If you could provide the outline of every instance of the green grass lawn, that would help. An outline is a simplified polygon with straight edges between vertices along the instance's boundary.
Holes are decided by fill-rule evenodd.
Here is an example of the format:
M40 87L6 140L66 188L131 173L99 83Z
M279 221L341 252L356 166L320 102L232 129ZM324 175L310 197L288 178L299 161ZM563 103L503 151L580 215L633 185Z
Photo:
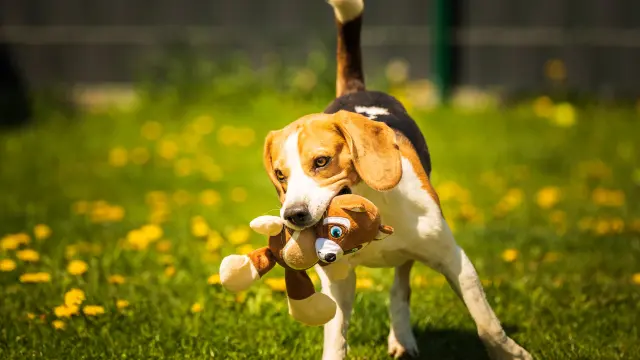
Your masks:
M262 168L262 142L267 130L278 128L304 114L321 111L331 98L308 99L262 92L249 96L225 93L222 88L206 99L181 105L167 96L145 98L135 107L79 114L41 110L34 125L0 134L0 237L0 359L88 359L103 358L254 359L258 358L319 359L322 347L322 328L304 327L288 317L279 268L268 275L269 280L241 295L230 294L214 282L221 257L265 244L267 240L249 231L248 222L258 215L278 213L277 197ZM640 359L639 323L640 285L640 116L634 108L578 108L574 125L560 126L537 115L529 105L506 109L469 112L457 110L413 111L428 141L433 159L433 179L458 240L478 268L491 304L511 336L539 359ZM413 268L412 322L423 358L435 359L486 359L467 310L438 274L420 264ZM352 359L386 359L387 308L392 269L359 269L358 291L349 336ZM65 293L76 287L86 295L76 314L65 314Z

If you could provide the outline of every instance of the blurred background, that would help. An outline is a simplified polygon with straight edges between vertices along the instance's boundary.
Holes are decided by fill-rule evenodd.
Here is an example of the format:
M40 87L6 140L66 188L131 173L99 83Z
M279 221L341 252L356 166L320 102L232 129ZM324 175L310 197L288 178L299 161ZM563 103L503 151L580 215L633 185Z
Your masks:
M281 269L276 269L246 293L232 294L220 288L217 272L221 257L233 253L246 253L267 243L246 226L256 216L278 213L279 202L262 166L263 136L305 114L322 111L335 95L335 25L331 8L325 1L174 0L102 1L0 0L0 209L0 355L6 359L39 356L47 358L319 358L322 344L322 329L302 327L288 317ZM509 334L539 359L637 359L640 291L640 144L640 3L632 0L536 1L366 0L362 42L367 88L387 91L403 102L426 136L434 163L433 180L454 233L478 269L490 301ZM412 324L422 353L440 359L486 359L469 315L439 274L417 264L412 272ZM359 269L355 313L349 333L353 359L386 358L387 307L393 269Z

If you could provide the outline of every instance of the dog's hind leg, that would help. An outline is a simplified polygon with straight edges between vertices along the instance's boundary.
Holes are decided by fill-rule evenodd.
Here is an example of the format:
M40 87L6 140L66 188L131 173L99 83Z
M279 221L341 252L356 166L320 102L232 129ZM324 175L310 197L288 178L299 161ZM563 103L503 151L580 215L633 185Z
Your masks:
M323 360L337 360L345 358L347 351L347 333L353 305L355 297L356 281L356 276L353 269L350 270L348 275L345 279L339 280L330 280L323 267L316 265L315 268L319 276L322 286L322 292L331 297L337 304L336 316L324 326L324 335Z
M492 359L532 359L531 355L513 340L507 336L487 299L478 275L472 263L463 250L456 243L448 226L443 222L443 227L437 239L426 241L423 246L418 246L414 248L416 258L444 275L453 289L464 302L476 324L478 333Z
M395 358L399 358L408 355L414 357L418 357L418 350L417 343L412 331L410 320L410 298L411 294L410 281L410 272L413 265L414 261L409 261L395 268L395 275L390 294L390 304L389 309L391 325L388 340L388 353Z

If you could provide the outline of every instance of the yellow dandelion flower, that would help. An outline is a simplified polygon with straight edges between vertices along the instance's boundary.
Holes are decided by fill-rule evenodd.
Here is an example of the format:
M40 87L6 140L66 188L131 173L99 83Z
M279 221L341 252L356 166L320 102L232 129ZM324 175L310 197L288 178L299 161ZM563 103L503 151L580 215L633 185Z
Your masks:
M426 277L425 277L421 275L417 275L412 278L412 285L418 287L423 287L427 286L428 283Z
M207 251L211 252L216 251L221 247L223 243L223 239L219 232L215 231L216 230L211 230L207 238L206 247Z
M555 262L560 258L560 254L556 252L549 252L545 254L542 260L543 262L550 263Z
M508 249L502 252L502 259L507 262L512 262L516 260L519 254L517 250L515 249Z
M238 293L237 292L235 299L236 302L239 303L244 303L246 299L247 295L247 293L246 291L242 291Z
M592 229L595 234L600 236L605 235L611 232L612 229L611 222L606 219L597 219Z
M229 232L227 237L230 243L234 245L242 244L248 241L250 237L251 231L249 227L245 226L240 226L236 228Z
M27 249L19 251L16 253L16 257L22 261L27 262L35 262L39 261L40 257L39 253L34 250L30 249Z
M18 244L19 245L28 245L31 241L31 239L29 235L25 233L16 233L18 234L14 234L13 237Z
M549 79L555 81L562 81L566 79L566 68L565 64L562 60L558 59L550 59L545 63L544 70L545 76Z
M164 272L165 276L169 277L173 277L171 276L175 275L176 270L174 266L169 266L165 268Z
M565 102L556 105L554 111L553 117L552 119L554 124L561 127L569 127L573 126L576 122L577 115L574 107L569 103Z
M146 249L150 241L150 240L145 231L136 229L131 231L127 234L127 241L134 249L138 250L142 250Z
M612 232L617 233L622 233L624 229L624 222L622 219L618 218L613 218L610 220L611 228Z
M254 247L250 244L245 244L240 246L235 250L239 253L239 254L244 255L248 254L254 250Z
M223 178L224 174L224 173L221 167L215 164L209 164L211 165L203 166L201 170L204 176L208 181L215 182L219 181Z
M105 216L106 214L106 219L113 222L120 221L124 218L125 212L124 208L120 206L116 205L108 207Z
M201 260L206 263L219 263L221 259L221 255L218 253L203 252L201 256Z
M286 283L284 278L268 278L266 279L265 280L265 284L273 290L273 291L284 292L286 291Z
M634 274L633 274L632 278L632 282L635 284L640 285L640 273L636 273Z
M1 259L0 262L0 271L3 272L8 272L13 271L16 267L16 262L10 259Z
M109 164L114 167L122 167L126 165L128 161L128 153L126 149L122 147L117 147L112 149L109 153L108 160Z
M192 234L196 237L206 237L209 232L209 227L207 223L204 219L204 218L200 216L197 216L191 219L191 230Z
M162 124L159 123L155 121L147 121L149 122L145 122L141 128L141 136L148 140L157 140L162 135L162 131L163 129Z
M246 200L248 196L247 190L242 187L236 187L231 190L231 192L230 197L233 202L237 202L238 203L246 201Z
M77 305L61 305L54 308L54 313L56 317L61 318L69 318L73 315L77 315L79 309Z
M171 248L172 245L170 241L166 240L161 240L163 241L158 242L156 246L156 250L159 252L169 252Z
M123 309L129 306L131 304L126 300L118 299L116 302L116 307L119 309Z
M217 138L219 143L224 146L228 146L232 145L235 141L236 138L235 129L234 127L228 125L224 125L218 130L217 134Z
M30 312L26 312L28 313L26 315L29 320L34 320L36 317L36 315Z
M206 206L212 206L220 204L221 200L220 194L214 190L205 190L200 193L200 194L199 198L201 203Z
M133 163L137 165L142 165L149 161L150 155L149 151L147 148L143 147L136 147L131 151L131 155L130 155L132 163Z
M177 176L182 177L189 176L192 172L192 160L187 158L183 158L176 161L174 168L174 171Z
M79 215L86 214L89 209L89 202L82 200L80 201L76 201L72 206L72 211L77 214Z
M85 273L88 269L88 267L87 263L81 260L73 260L68 264L67 269L67 271L72 275L81 275Z
M165 140L161 141L157 149L158 154L163 158L167 160L171 160L175 158L177 156L179 148L176 142L168 140Z
M65 327L66 326L64 322L60 320L54 320L52 323L53 328L57 330L63 330Z
M595 188L592 194L592 201L597 205L609 207L620 207L624 205L625 201L625 194L620 190L612 190L601 188Z
M373 287L374 283L372 279L368 278L358 278L356 281L356 288L359 289L369 289Z
M0 242L0 247L4 250L14 250L18 248L20 244L19 243L17 239L12 235L5 235Z
M561 194L558 187L551 186L547 186L539 190L537 194L537 202L539 206L544 209L548 209L553 207L559 202Z
M238 135L236 141L236 143L240 146L246 147L251 145L254 141L255 137L255 132L253 129L248 127L246 127L238 129Z
M64 302L66 306L80 305L86 299L85 294L82 290L75 288L72 289L65 293L64 298Z
M108 281L110 284L114 284L119 285L124 284L126 280L125 280L124 276L117 274L115 274L108 277Z
M19 277L19 281L23 283L39 283L50 282L51 278L50 274L43 272L39 272L37 273L27 273L23 274Z
M580 219L578 223L578 228L579 230L584 232L590 230L594 222L594 219L591 217L587 217Z
M553 114L554 109L553 105L553 101L547 96L542 96L535 99L533 105L533 109L536 116L542 118L551 118Z
M141 228L142 231L150 241L155 241L159 239L163 236L163 231L161 227L155 224L148 224L150 225L146 225Z
M51 236L51 232L52 232L50 227L44 224L39 224L34 227L34 237L38 240L44 240Z
M181 206L185 205L191 201L191 194L185 190L178 190L172 195L173 200L177 205Z
M319 282L320 281L318 275L315 273L311 273L310 272L309 277L314 285L317 285Z
M202 135L206 135L212 132L214 126L214 122L212 117L208 115L201 115L194 120L193 125L193 129L198 133Z
M191 307L191 312L196 313L198 313L202 311L203 310L203 306L199 303L194 303Z
M88 316L95 316L106 313L105 312L104 307L96 305L87 305L83 307L83 313Z
M166 265L170 265L174 263L175 262L175 258L172 255L168 254L163 254L158 258L158 262L161 264Z
M207 280L207 282L209 285L213 285L220 284L220 275L218 274L213 274Z

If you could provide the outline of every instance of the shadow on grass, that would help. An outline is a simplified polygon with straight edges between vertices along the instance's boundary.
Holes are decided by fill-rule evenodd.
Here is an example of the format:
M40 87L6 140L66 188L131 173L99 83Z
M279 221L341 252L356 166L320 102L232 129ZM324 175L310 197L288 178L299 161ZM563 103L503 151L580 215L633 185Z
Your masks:
M414 328L413 330L417 341L420 354L419 359L458 360L488 360L490 359L484 346L478 336L477 332L473 331L456 329ZM517 328L512 326L505 326L505 331L510 335L517 333Z

